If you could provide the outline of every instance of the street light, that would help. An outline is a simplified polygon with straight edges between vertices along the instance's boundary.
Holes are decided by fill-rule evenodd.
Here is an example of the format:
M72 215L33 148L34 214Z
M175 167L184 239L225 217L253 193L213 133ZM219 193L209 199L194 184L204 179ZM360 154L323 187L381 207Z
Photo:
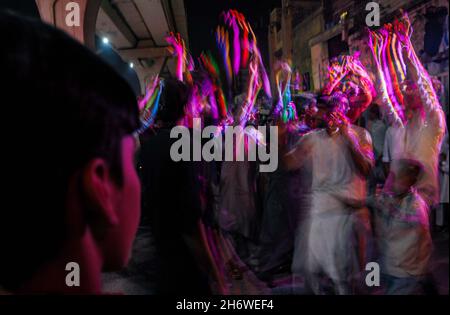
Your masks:
M109 43L109 39L107 37L103 37L102 41L103 41L104 44L108 44Z

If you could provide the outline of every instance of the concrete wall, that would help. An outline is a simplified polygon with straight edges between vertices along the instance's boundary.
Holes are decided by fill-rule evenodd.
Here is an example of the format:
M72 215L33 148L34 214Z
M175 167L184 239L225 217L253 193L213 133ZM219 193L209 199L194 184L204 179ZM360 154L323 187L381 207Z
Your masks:
M293 56L292 60L293 66L296 69L302 74L309 72L311 77L313 77L313 73L311 55L311 48L309 45L309 40L320 33L324 30L324 24L322 12L322 9L318 9L310 16L295 27L293 33ZM311 83L315 86L313 82Z
M329 22L328 29L326 29L326 20L335 20L344 11L348 10L348 29L352 29L353 25L357 25L356 32L348 37L349 53L360 52L362 63L368 68L369 72L375 73L374 63L370 49L367 44L367 39L363 34L365 15L364 4L360 2L351 0L339 0L326 3L325 7L321 7L301 21L294 21L295 27L292 32L292 62L293 68L303 74L309 71L311 78L312 90L317 90L322 87L327 76L328 56L328 41L331 37L341 34L344 25ZM426 1L414 0L380 0L381 12L381 23L391 22L393 12L402 7L408 11L414 31L411 38L417 54L423 49L425 20L423 16L427 8L432 5L450 7L447 0L430 0ZM437 65L425 65L432 75L437 75L445 87L443 104L448 102L448 62ZM272 33L271 64L274 60L273 54L278 48L289 46L283 43L282 29L279 34ZM287 54L283 50L283 55Z
M319 90L323 85L327 76L328 54L328 47L327 42L321 42L316 44L311 47L311 52L312 60L311 58L312 74L312 78L313 90Z
M423 5L418 6L412 10L408 11L409 18L410 18L413 31L411 39L416 52L419 56L420 51L424 49L424 45L425 25L426 21L424 17L427 8L432 5L437 6L444 6L449 7L448 1L442 0L433 0L424 2ZM361 53L360 58L362 62L372 75L375 80L376 76L374 74L376 70L371 51L367 43L367 38L359 33L356 33L349 37L349 44L350 54L358 51ZM439 64L424 63L424 65L428 70L431 75L436 75L440 80L444 87L444 92L441 99L441 104L442 102L445 111L448 112L448 87L449 83L448 76L448 62ZM397 4L402 1L393 1ZM385 0L384 3L389 2Z

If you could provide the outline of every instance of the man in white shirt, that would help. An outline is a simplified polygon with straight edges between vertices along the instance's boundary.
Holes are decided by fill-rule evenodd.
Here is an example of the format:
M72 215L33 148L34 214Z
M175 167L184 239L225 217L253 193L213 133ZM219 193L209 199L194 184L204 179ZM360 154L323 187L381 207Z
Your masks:
M430 208L438 202L439 195L438 172L438 162L440 149L443 137L445 133L445 116L439 104L431 107L422 105L419 89L415 83L411 81L406 81L403 90L405 98L407 122L404 125L396 123L389 127L386 133L383 156L383 162L389 164L391 170L394 169L392 164L398 160L403 158L416 160L420 162L424 165L424 172L422 177L418 180L417 187L418 192ZM386 182L385 189L390 189L393 177L395 174L391 172Z
M336 93L329 98L321 98L318 104L318 117L323 128L315 130L305 135L299 142L295 148L284 156L283 161L284 167L289 170L299 169L308 159L312 165L311 209L308 217L300 232L303 236L304 255L301 269L305 274L307 284L314 294L324 294L324 288L320 285L322 273L333 282L333 289L336 294L349 294L354 293L352 289L359 272L364 265L370 227L368 208L363 207L356 209L348 206L335 196L350 197L363 201L366 197L366 178L374 164L371 138L368 132L363 128L350 124L345 116L348 100L340 93Z

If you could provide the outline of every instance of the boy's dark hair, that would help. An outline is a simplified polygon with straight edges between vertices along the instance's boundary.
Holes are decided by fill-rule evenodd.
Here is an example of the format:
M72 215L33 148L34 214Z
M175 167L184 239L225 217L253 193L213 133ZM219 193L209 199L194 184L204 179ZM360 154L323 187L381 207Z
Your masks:
M400 159L397 161L398 169L397 173L400 178L407 176L413 181L412 185L414 185L419 179L422 176L424 167L422 163L416 160L410 159Z
M132 133L139 127L138 107L132 89L116 72L93 53L64 33L39 21L23 18L10 13L0 12L0 33L3 45L0 51L0 65L4 83L1 88L2 110L1 136L4 151L2 178L5 186L2 190L3 207L0 211L0 286L10 290L16 290L35 273L43 264L56 256L67 237L65 224L68 181L93 158L102 158L108 161L113 178L120 187L122 183L122 173L121 138Z
M172 125L177 123L184 116L186 107L188 103L190 94L190 88L184 83L174 78L169 78L164 80L164 85L161 96L159 112L158 111L157 120L163 121L167 125Z

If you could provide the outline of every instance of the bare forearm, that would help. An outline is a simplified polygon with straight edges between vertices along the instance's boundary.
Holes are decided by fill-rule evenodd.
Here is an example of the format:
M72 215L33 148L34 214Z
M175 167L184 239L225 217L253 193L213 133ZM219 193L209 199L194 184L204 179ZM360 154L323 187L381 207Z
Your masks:
M346 138L350 151L352 158L361 174L366 177L370 172L374 165L374 160L373 153L363 146L357 138L352 132L347 129L346 128L343 132Z

